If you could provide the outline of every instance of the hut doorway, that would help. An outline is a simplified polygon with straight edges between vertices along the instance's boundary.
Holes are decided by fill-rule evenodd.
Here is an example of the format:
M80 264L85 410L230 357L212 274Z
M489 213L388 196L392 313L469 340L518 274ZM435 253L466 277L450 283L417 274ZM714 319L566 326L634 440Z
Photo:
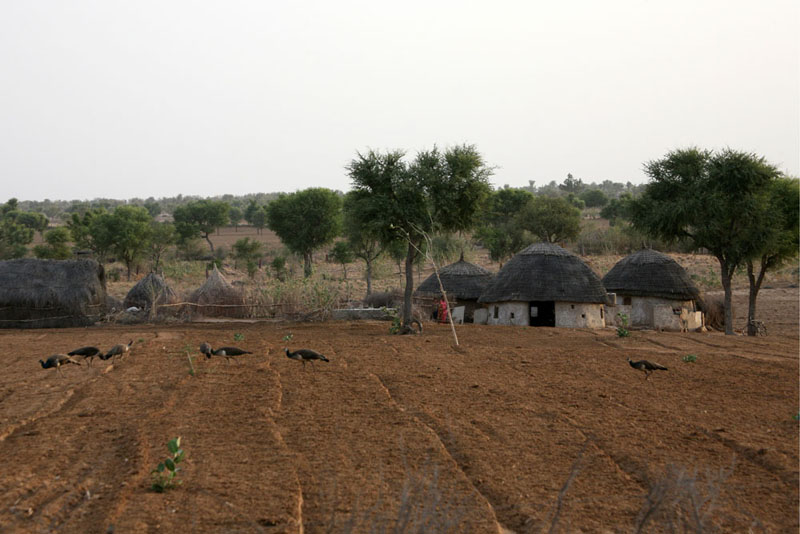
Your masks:
M555 301L530 301L529 312L530 326L544 326L555 327Z

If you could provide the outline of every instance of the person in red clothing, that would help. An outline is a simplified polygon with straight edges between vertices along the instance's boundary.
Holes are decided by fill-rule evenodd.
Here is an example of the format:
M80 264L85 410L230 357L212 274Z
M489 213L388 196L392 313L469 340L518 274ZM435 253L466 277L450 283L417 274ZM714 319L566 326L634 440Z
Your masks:
M438 312L437 317L439 322L443 323L447 322L448 318L448 308L447 301L443 295L440 299L438 306Z

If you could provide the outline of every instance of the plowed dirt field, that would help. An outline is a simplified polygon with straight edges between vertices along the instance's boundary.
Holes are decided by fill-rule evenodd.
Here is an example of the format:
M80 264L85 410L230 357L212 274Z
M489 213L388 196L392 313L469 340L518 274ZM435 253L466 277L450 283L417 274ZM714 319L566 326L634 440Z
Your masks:
M0 532L198 532L383 532L398 525L398 532L634 532L657 532L700 522L724 532L798 532L798 289L762 290L759 313L770 328L769 337L751 338L710 333L682 334L635 330L630 338L619 338L611 328L598 331L465 325L458 328L460 347L454 347L449 327L427 323L423 336L389 336L387 323L225 323L170 325L102 326L81 329L0 331L3 367L0 376ZM85 345L109 346L134 339L132 351L122 360L63 368L63 377L38 365L37 359ZM181 487L161 495L150 490L150 471L167 455L166 442L179 435L186 453ZM246 348L255 352L229 364L223 358L201 359L196 348L203 341ZM314 348L331 358L312 367L284 357L283 346ZM626 363L626 358L656 361L670 368L647 379ZM191 375L185 347L191 349L196 373ZM682 361L689 353L697 356L695 364Z

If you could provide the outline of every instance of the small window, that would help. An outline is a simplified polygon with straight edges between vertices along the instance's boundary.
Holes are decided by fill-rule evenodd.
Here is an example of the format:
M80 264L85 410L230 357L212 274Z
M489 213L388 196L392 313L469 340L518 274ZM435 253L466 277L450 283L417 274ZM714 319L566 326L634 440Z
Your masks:
M514 312L510 312L510 319L514 319L515 318L515 314Z
M631 305L632 301L631 297L624 297L623 300L623 305Z
M601 306L600 311L600 316L602 320L604 317L604 310Z
M571 306L571 309L574 309L575 307L573 303Z
M584 320L586 317L586 315L585 314L581 314L581 316Z
M498 319L499 317L499 309L496 305L494 308L494 312L493 313L494 319Z

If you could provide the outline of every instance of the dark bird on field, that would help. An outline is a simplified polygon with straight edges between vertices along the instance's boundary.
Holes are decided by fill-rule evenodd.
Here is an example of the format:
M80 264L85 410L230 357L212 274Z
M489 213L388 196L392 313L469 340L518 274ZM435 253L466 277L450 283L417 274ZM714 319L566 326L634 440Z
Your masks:
M74 350L68 353L69 356L83 356L84 360L89 359L89 366L92 366L93 358L100 355L100 349L96 347L90 346L86 346Z
M647 380L652 372L658 370L662 370L666 371L668 368L657 363L655 363L645 360L633 361L628 357L628 361L631 367L635 369L643 371L645 374L645 379Z
M42 368L46 369L56 367L58 374L63 375L60 369L61 365L71 364L80 365L80 363L69 356L62 354L57 354L49 357L46 361L38 360L42 367Z
M238 347L222 347L220 348L211 350L211 353L206 353L206 357L210 358L212 353L213 355L226 357L226 360L229 362L232 357L237 356L248 354L252 354L252 352L237 348Z
M299 349L291 353L288 348L283 348L288 358L300 361L303 363L303 369L307 360L312 363L312 369L313 367L313 360L319 360L329 362L330 360L323 355L316 352L310 349Z
M122 357L125 353L127 353L134 342L132 339L127 345L119 344L112 347L105 355L101 356L101 360L107 360L110 358L114 358L118 356Z
M200 345L199 350L202 354L206 355L207 358L210 358L213 352L211 345L206 342L205 342Z

